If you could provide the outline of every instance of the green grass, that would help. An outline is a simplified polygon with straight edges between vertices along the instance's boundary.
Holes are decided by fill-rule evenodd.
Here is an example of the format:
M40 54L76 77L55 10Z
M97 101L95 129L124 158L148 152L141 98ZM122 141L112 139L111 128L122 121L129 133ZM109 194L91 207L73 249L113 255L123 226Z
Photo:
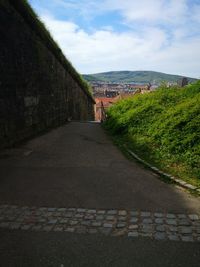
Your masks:
M200 186L200 81L182 88L174 87L169 89L163 86L157 91L149 94L133 96L132 98L119 101L108 110L108 118L104 125L107 130L121 143L124 143L141 157L159 168L195 185Z
M50 33L46 28L44 24L37 15L33 9L30 5L27 0L8 0L23 17L29 25L40 38L43 42L52 52L56 57L57 59L63 66L71 75L77 82L81 88L85 91L88 96L92 98L91 88L89 84L87 82L75 69L71 63L64 55L62 51L56 42L55 42Z

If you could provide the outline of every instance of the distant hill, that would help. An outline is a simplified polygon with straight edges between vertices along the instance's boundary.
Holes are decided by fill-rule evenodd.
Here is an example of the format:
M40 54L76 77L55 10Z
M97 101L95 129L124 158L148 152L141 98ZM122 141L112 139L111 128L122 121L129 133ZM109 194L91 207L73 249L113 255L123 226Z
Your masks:
M83 76L86 80L90 82L93 81L112 82L123 83L148 83L161 84L159 83L163 81L170 82L176 82L185 76L167 74L159 72L151 71L113 71L111 72L107 72L92 74L87 75L83 75ZM190 82L194 82L198 79L187 77L189 81Z

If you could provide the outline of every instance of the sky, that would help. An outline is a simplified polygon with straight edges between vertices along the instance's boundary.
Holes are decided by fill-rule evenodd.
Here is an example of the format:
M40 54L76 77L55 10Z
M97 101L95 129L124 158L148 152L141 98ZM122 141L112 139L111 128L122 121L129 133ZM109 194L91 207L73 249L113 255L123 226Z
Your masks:
M200 0L90 0L29 0L31 5L44 23L54 39L58 43L66 57L70 60L75 68L82 74L87 74L110 71L129 70L149 70L200 78Z

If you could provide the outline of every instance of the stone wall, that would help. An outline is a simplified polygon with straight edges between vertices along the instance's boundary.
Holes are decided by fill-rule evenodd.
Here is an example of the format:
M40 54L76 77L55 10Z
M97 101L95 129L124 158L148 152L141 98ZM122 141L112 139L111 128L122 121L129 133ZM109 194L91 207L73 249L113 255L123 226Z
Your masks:
M71 74L69 70L58 57L51 45L48 45L48 40L44 41L39 34L37 27L33 28L26 17L26 12L20 12L13 3L17 3L23 6L23 0L0 0L0 148L12 145L18 142L35 135L47 129L61 125L65 123L70 119L75 120L94 120L94 100L78 79Z

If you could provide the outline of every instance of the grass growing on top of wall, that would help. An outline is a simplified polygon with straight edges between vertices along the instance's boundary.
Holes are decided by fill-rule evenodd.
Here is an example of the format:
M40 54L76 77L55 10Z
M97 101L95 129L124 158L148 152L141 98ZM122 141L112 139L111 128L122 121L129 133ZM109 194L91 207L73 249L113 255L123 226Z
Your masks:
M66 68L71 75L90 97L92 97L90 85L83 78L75 69L69 60L65 57L57 43L54 41L49 32L46 28L44 24L37 15L30 5L27 0L9 0L10 3L22 14L24 18L29 24L36 33L38 34L45 44L52 52L56 57L61 64Z
M108 118L105 124L106 129L112 134L119 143L124 143L139 155L156 166L193 184L200 186L200 80L194 84L189 85L183 88L176 87L168 88L164 86L160 88L155 92L148 94L135 96L131 98L119 101L108 110Z

